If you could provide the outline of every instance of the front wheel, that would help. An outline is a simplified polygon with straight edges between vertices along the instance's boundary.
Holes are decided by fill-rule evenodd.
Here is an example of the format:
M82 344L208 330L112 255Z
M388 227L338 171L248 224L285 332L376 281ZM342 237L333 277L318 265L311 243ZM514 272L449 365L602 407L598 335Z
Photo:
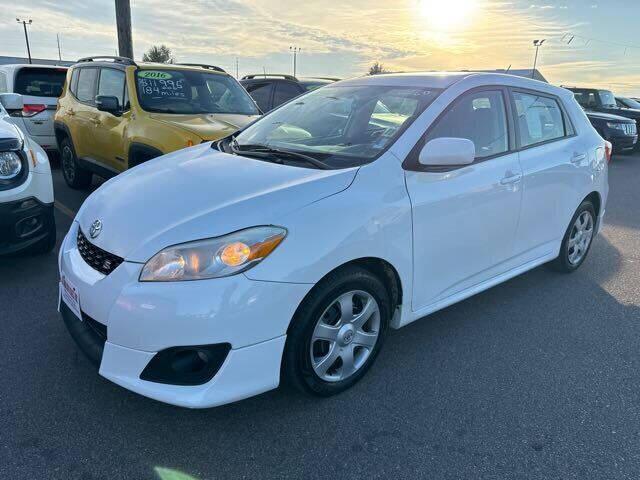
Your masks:
M578 269L584 261L590 249L595 232L597 217L592 203L587 200L580 205L573 217L566 232L562 242L559 256L552 264L555 269L562 272L570 273Z
M373 274L363 268L351 267L329 275L316 286L303 302L294 316L285 347L283 367L283 381L301 390L320 396L330 396L348 389L362 378L373 363L381 348L386 334L392 309L387 291L383 283Z

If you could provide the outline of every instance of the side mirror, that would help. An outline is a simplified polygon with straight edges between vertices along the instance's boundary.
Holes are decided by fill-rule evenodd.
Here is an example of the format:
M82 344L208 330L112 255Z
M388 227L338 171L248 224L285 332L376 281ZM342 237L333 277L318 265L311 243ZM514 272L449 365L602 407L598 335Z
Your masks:
M99 95L95 97L95 101L96 107L99 111L103 111L115 115L119 115L121 112L118 98L114 96Z
M435 139L428 142L422 149L419 155L419 164L426 166L455 166L468 165L474 162L475 158L475 144L470 140L462 138L449 138L445 137Z
M13 93L4 93L0 95L0 102L9 113L14 111L18 111L23 109L23 99L22 95Z

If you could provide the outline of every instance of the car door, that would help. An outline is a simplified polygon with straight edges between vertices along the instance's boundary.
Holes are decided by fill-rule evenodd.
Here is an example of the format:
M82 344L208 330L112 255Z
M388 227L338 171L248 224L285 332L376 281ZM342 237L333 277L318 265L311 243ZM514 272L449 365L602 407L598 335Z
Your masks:
M77 69L77 81L74 82L72 93L77 100L67 110L66 114L70 120L67 123L70 130L75 150L78 157L92 160L96 158L95 144L94 141L95 127L98 120L97 110L95 107L95 99L97 83L99 72L99 67L83 67Z
M494 87L469 92L451 104L428 131L404 162L407 188L412 205L414 278L412 309L419 310L490 279L504 271L504 265L512 255L521 201L521 170L516 152L507 89ZM456 168L423 167L417 161L417 155L426 142L440 137L453 137L471 139L476 147L476 159L473 164Z
M125 72L120 69L101 67L98 82L97 95L112 96L116 97L121 108L119 116L108 112L97 111L97 120L95 130L95 158L106 167L117 172L123 171L126 167L126 157L125 146L126 130L130 121L130 112L128 106L128 95L125 95L126 89Z
M559 98L539 92L514 89L512 93L513 107L516 117L516 127L517 140L520 150L520 161L523 172L523 189L522 210L516 240L516 256L513 263L524 264L554 252L564 233L571 215L578 206L580 191L584 189L579 184L581 176L576 174L578 170L588 170L589 163L585 146L581 144Z

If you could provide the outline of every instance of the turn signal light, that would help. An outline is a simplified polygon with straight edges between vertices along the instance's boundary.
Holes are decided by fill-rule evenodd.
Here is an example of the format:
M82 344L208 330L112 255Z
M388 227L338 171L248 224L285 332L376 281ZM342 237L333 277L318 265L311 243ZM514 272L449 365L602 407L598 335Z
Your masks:
M25 117L30 117L35 115L45 110L46 110L47 106L43 104L24 104L23 107L22 112L22 116Z

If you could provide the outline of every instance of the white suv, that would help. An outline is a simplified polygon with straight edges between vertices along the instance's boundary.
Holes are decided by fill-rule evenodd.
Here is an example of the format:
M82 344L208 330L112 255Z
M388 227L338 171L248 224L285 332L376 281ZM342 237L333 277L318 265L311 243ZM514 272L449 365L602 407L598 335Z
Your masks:
M54 203L52 177L47 155L41 147L22 132L12 123L2 104L7 103L14 105L22 102L19 94L0 94L0 255L26 251L41 253L50 251L55 247L56 233L53 208Z
M14 123L20 127L22 131L40 145L46 151L58 151L57 141L54 133L53 118L56 110L58 97L61 95L66 77L67 67L47 65L38 65L12 64L10 65L0 65L0 93L16 93L22 95L23 104L19 107L8 102L5 106Z
M234 401L277 387L281 379L317 395L333 395L351 386L363 376L381 349L389 327L398 328L549 261L560 271L573 272L583 263L602 222L608 193L608 145L595 131L569 91L529 79L493 74L429 74L378 75L338 82L316 90L269 113L231 138L178 151L145 163L100 186L83 204L60 250L61 312L69 331L84 352L99 365L101 375L133 391L169 403L190 407L207 407Z

